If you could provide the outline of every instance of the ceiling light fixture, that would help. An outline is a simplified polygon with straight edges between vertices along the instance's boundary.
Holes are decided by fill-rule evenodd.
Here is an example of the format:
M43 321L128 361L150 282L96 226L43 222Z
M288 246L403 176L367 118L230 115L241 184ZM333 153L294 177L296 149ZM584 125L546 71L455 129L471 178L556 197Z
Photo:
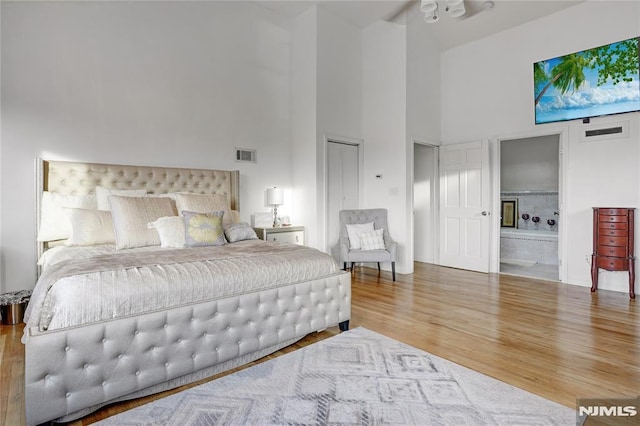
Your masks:
M430 23L434 23L438 21L440 16L439 11L440 7L453 18L457 18L462 16L467 12L464 4L464 0L421 0L420 9L425 15L425 22Z

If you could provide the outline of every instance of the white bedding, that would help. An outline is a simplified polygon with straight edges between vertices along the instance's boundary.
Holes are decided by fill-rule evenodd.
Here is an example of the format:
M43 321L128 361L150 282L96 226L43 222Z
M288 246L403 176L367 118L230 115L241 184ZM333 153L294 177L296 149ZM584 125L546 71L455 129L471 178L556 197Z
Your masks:
M57 247L47 252L41 261L43 273L35 288L26 314L27 330L33 327L39 330L51 330L151 312L280 286L336 274L340 272L334 260L328 255L312 248L258 240L249 240L209 249L217 253L212 260L169 262L132 267L124 267L80 274L58 279L50 287L44 283L47 277L67 263L81 264L77 259L89 259L115 253L119 257L125 252L154 253L160 251L178 251L183 250L149 247L116 251L113 245ZM242 253L242 255L227 256L228 251Z

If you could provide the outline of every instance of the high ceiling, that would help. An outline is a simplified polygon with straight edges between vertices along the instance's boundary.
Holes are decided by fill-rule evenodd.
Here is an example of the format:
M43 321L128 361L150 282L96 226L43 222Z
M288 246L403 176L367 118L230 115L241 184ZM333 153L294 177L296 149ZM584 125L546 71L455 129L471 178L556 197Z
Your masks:
M585 0L492 0L494 7L490 8L485 5L486 0L464 0L468 12L460 18L451 18L443 15L437 23L428 24L429 30L439 42L443 51L505 30L573 6ZM420 0L282 0L261 0L257 3L288 17L294 17L316 4L360 27L365 27L378 20L403 20L406 16L423 18L419 10Z

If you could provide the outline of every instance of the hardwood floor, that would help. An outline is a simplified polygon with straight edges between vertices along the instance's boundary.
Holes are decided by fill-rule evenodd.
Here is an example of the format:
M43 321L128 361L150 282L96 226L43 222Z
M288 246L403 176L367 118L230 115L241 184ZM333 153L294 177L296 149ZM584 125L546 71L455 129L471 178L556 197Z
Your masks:
M578 397L637 397L640 393L640 311L636 301L631 301L626 293L602 291L591 295L589 288L572 286L509 275L484 274L417 263L413 275L398 275L396 284L392 282L390 273L368 268L356 268L352 282L352 313L351 328L362 326L575 409ZM23 387L24 353L20 338L23 326L0 326L0 425L24 425ZM183 389L109 406L72 424L85 425ZM324 332L311 335L270 357L294 350L339 333L335 327Z

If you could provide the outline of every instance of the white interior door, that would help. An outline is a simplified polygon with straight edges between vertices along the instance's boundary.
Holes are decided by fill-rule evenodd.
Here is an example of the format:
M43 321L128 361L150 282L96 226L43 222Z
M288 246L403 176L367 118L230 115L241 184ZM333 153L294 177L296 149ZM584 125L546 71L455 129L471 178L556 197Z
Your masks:
M440 265L484 272L489 272L491 218L490 217L491 196L488 141L440 146Z
M327 144L327 250L339 261L339 211L345 209L359 209L359 145L330 141Z

